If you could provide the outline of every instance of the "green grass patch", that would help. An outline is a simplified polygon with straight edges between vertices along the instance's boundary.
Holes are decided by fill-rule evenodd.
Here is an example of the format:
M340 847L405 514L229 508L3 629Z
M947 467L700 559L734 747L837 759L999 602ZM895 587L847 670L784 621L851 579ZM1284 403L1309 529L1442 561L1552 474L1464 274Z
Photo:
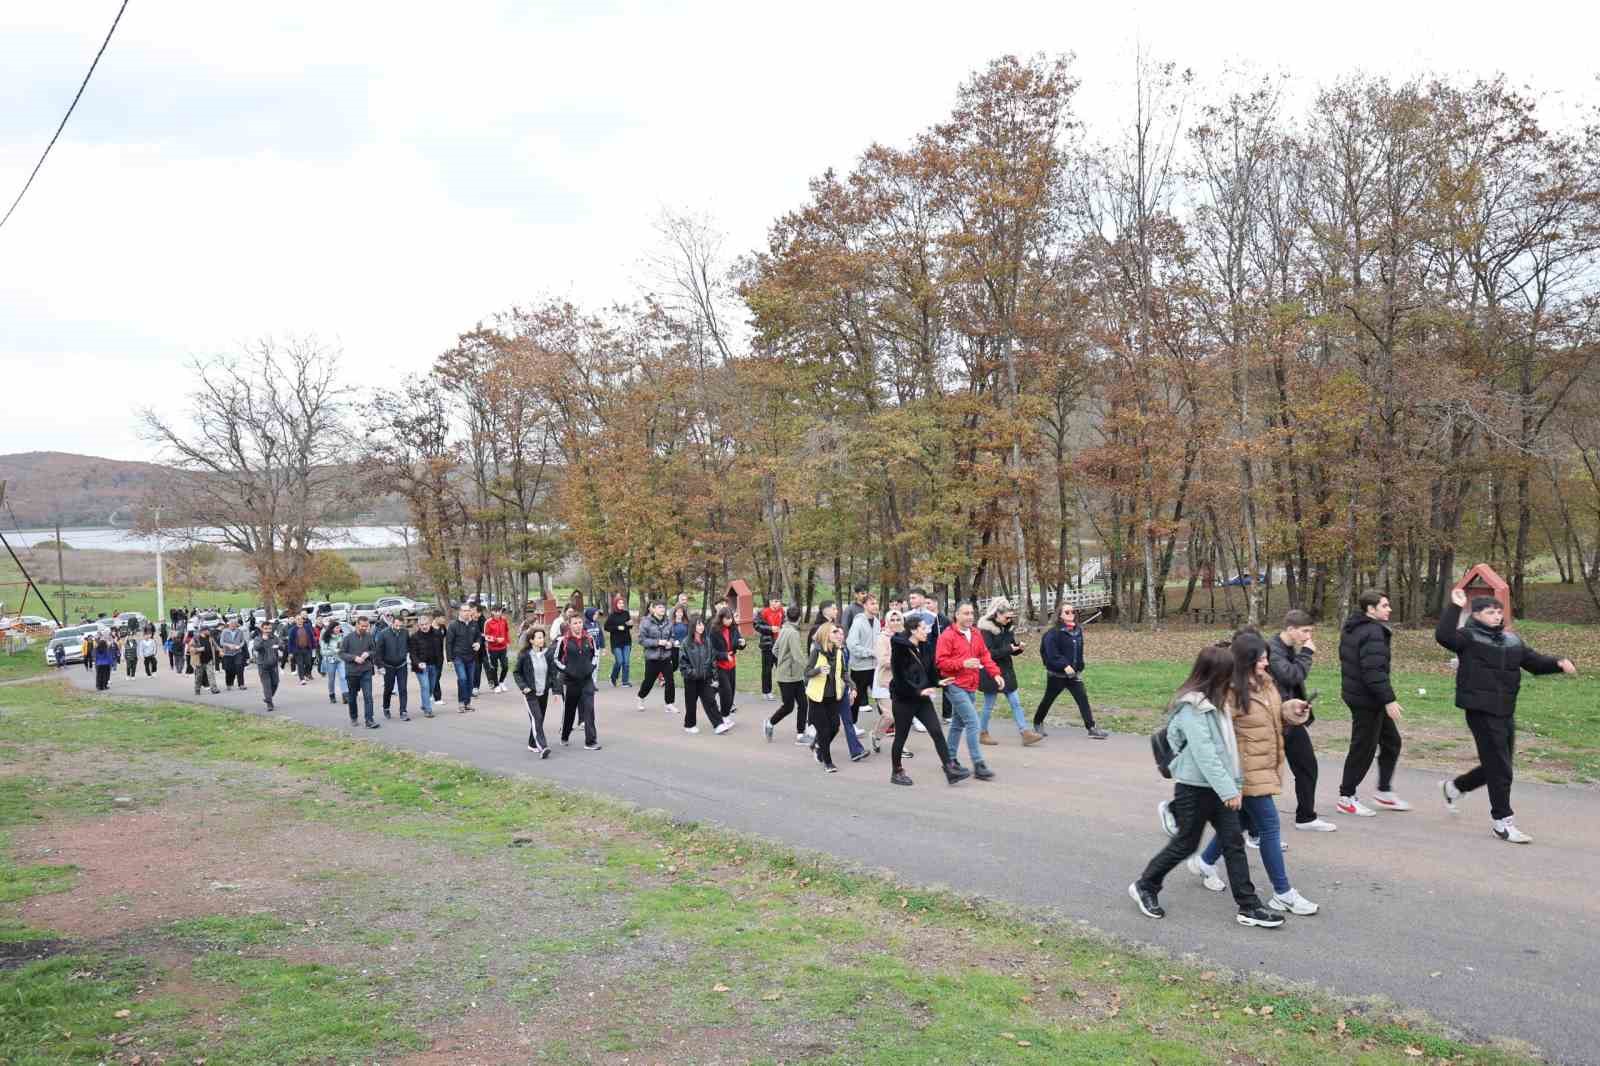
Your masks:
M0 972L0 1061L15 1066L59 1066L63 1064L103 1062L110 1058L110 1037L173 1019L181 1012L171 1001L159 998L135 1002L135 993L147 969L142 960L132 957L61 955Z
M263 914L241 916L211 915L171 923L165 928L168 935L213 949L245 947L279 943L292 927L274 916Z

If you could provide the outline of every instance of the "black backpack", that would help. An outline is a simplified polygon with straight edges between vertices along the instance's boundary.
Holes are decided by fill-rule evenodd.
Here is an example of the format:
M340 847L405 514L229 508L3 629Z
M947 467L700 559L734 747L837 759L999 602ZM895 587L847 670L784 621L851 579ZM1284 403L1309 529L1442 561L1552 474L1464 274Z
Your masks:
M1172 779L1171 765L1175 760L1179 750L1172 747L1167 735L1167 730L1176 709L1175 704L1167 714L1161 727L1150 735L1150 742L1153 758L1160 776L1165 779Z

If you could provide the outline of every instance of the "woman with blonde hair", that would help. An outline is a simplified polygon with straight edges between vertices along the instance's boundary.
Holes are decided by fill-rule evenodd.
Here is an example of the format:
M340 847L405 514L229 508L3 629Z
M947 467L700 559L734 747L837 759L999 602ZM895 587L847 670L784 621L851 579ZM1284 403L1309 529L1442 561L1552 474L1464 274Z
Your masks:
M998 678L980 673L978 684L984 695L980 719L980 743L987 745L998 744L989 734L989 722L997 699L1003 694L1009 704L1024 746L1036 744L1043 739L1043 735L1030 728L1021 705L1013 657L1025 650L1013 635L1017 611L1005 597L996 597L988 606L977 626L993 661L1001 669Z

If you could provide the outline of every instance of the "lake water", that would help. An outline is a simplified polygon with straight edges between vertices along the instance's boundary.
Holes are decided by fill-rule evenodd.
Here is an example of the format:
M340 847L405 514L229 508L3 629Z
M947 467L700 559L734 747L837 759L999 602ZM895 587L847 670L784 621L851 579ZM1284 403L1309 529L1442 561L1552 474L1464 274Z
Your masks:
M64 528L61 532L62 542L74 549L86 549L137 552L154 552L157 546L155 538L138 536L130 531L112 528ZM352 526L326 530L329 539L317 547L353 548L366 547L372 548L400 546L403 542L401 535L392 527ZM54 539L57 534L52 530L23 530L18 534L7 531L7 538L16 549ZM168 549L182 545L168 541Z

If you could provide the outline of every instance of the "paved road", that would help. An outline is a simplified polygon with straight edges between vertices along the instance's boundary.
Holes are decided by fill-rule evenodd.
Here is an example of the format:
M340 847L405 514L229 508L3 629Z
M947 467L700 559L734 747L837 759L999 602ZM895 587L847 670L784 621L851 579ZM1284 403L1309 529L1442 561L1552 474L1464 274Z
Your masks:
M912 741L914 789L889 786L887 752L826 777L784 726L769 746L759 728L766 704L746 693L738 727L728 735L686 735L653 694L651 711L639 713L625 691L605 689L599 698L602 753L558 746L548 761L537 761L525 747L526 715L517 693L482 698L474 715L456 715L445 681L446 711L433 721L391 722L360 737L412 750L444 752L489 770L549 779L841 857L919 883L941 885L1047 911L1130 940L1196 955L1239 971L1258 971L1356 996L1378 995L1427 1010L1470 1035L1519 1037L1563 1063L1596 1062L1600 1028L1595 992L1600 972L1600 796L1588 790L1518 782L1518 819L1539 841L1517 848L1491 837L1484 793L1469 797L1460 816L1450 817L1437 799L1437 774L1400 769L1396 788L1417 803L1417 811L1356 820L1323 811L1341 827L1333 834L1290 833L1289 871L1297 888L1324 907L1275 931L1246 930L1233 922L1229 896L1208 893L1179 868L1162 894L1169 918L1158 923L1136 914L1125 887L1162 841L1153 810L1165 793L1141 736L1089 742L1078 729L1061 728L1041 745L1023 750L1008 726L998 730L1005 746L989 750L999 781L947 787L939 777L926 736ZM291 682L279 693L277 715L324 727L348 728L344 708L328 705L322 678L303 688ZM194 699L183 678L163 672L152 679L115 679L114 692ZM1322 795L1331 801L1344 744L1325 728ZM261 712L253 677L249 695L201 696L207 705ZM89 674L69 668L73 681L87 687ZM1257 886L1267 879L1254 860Z

